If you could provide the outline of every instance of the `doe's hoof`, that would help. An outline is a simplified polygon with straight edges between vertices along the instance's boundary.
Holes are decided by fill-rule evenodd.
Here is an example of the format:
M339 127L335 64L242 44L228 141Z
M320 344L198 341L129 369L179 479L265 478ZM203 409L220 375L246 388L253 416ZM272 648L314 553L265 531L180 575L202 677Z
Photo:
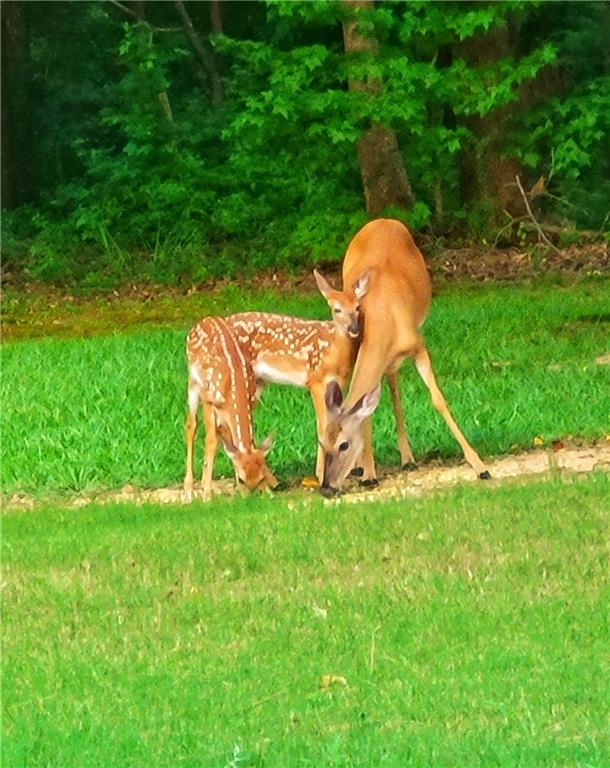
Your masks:
M485 470L479 474L479 479L484 480L489 480L491 479L491 475L489 471Z
M363 487L369 487L371 488L376 487L380 484L376 478L369 478L371 479L367 479L360 481L360 485Z
M413 471L417 469L417 463L413 461L409 461L402 465L402 471L409 472L409 471Z
M351 470L350 474L355 477L362 477L364 473L364 471L363 467L355 467Z

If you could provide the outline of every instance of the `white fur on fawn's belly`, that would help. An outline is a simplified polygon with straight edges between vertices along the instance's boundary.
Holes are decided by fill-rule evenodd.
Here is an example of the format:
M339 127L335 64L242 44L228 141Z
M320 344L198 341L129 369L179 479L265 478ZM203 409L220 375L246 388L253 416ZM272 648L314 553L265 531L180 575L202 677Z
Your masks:
M260 360L255 363L254 369L256 377L265 381L304 387L306 383L307 376L305 370L296 370L284 369L269 362L264 360Z
M204 383L200 374L196 362L189 367L189 372L191 376L200 386L204 386Z

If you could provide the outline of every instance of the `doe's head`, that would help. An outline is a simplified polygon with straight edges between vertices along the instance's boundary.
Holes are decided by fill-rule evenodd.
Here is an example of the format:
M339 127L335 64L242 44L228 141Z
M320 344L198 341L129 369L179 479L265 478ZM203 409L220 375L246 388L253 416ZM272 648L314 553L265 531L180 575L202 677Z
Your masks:
M335 325L339 331L353 339L359 338L362 328L362 315L360 303L368 291L370 276L369 270L362 274L349 289L342 291L335 290L329 283L318 271L314 269L314 276L319 289L329 305Z
M325 393L325 401L327 412L327 427L321 442L324 458L324 466L321 490L323 494L328 495L339 489L359 458L364 446L362 431L362 422L372 414L380 400L380 384L365 394L352 406L344 405L341 390L336 382L330 382Z

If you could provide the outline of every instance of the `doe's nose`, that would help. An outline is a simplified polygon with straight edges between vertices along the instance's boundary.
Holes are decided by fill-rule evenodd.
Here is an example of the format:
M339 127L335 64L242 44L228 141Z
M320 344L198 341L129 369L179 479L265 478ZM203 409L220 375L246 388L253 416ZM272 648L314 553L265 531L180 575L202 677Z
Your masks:
M327 498L331 498L339 495L340 491L336 488L329 485L321 485L320 491L323 496Z

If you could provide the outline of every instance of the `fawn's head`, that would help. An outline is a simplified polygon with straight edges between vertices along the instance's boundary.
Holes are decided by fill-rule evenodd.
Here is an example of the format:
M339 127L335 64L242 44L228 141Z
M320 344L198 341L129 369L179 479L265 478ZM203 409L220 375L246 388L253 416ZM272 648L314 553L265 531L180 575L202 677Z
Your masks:
M321 489L323 494L328 495L339 489L359 458L363 448L362 422L372 414L380 400L380 384L364 395L352 406L345 406L340 388L336 382L330 382L327 387L325 398L328 422L321 444L324 455L324 469Z
M358 338L361 332L361 316L360 301L365 295L369 286L370 274L368 270L359 277L350 289L342 291L335 290L320 273L314 270L314 276L319 289L329 305L334 322L339 331L353 339Z
M279 483L266 464L266 456L272 445L273 439L271 435L264 439L258 448L254 445L241 451L235 444L228 429L221 427L219 433L225 449L233 465L239 483L251 491L258 489L263 490L275 488Z

